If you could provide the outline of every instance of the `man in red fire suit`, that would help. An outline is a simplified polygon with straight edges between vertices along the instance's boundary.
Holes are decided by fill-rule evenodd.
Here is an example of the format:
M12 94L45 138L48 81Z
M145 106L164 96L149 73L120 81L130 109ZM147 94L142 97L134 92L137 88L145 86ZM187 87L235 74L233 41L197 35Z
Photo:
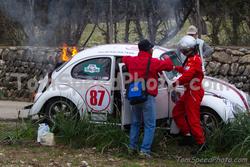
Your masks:
M204 75L202 69L202 62L200 57L198 54L197 49L196 42L194 38L190 36L184 36L179 43L179 48L182 53L186 56L186 60L182 66L178 66L173 69L183 74L171 85L174 87L177 85L184 85L185 89L184 95L180 99L177 103L173 110L173 118L175 122L180 129L181 133L184 137L184 140L178 144L183 145L190 145L192 140L191 134L195 140L199 147L191 153L196 154L206 149L204 133L200 123L200 106L202 99L204 95L204 90L202 86L202 82Z

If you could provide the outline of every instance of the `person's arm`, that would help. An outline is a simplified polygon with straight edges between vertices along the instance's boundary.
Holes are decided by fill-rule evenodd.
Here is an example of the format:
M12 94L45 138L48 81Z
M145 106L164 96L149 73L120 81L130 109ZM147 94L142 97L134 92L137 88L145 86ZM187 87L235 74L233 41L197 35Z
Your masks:
M178 78L178 79L174 84L175 87L177 83L179 85L183 85L187 84L193 79L196 72L200 67L201 69L201 60L199 59L194 59L194 60L190 66L189 66L190 68L188 70L184 71L184 72L180 78Z
M184 72L184 68L181 66L174 66L173 70L174 70L182 74Z
M122 62L126 64L128 60L128 56L123 56L122 58Z
M214 49L206 43L204 42L202 50L203 50L203 57L207 57L211 56L214 51Z
M166 58L165 60L160 60L156 59L154 60L158 62L156 62L157 64L157 68L158 72L165 71L169 71L173 70L173 66L174 67L172 62L170 58Z

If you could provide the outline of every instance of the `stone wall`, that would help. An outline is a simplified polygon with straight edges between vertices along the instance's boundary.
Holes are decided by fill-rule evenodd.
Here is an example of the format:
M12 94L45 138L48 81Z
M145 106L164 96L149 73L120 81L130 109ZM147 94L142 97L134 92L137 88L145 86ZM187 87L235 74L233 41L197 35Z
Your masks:
M32 101L32 93L35 87L34 82L44 75L48 70L52 69L55 64L54 58L58 55L61 50L59 48L37 47L0 47L0 99L13 100ZM250 48L243 48L215 47L215 51L212 56L206 59L206 71L207 75L222 79L231 83L235 85L240 89L246 92L250 92ZM18 85L18 80L19 78L21 81Z
M32 101L32 93L35 88L35 81L42 77L45 72L53 67L55 62L54 59L59 52L59 48L37 47L0 47L0 99L17 100L28 101Z
M238 88L246 92L250 93L250 48L225 47L215 47L214 49L215 51L212 56L206 59L206 73L207 75L222 79L228 82L233 84Z

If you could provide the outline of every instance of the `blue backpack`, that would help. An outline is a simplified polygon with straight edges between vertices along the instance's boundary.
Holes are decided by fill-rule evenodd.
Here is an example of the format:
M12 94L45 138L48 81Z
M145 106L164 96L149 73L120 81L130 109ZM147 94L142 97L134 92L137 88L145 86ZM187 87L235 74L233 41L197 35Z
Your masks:
M129 83L128 88L127 86L127 91L126 96L127 94L127 99L129 100L131 105L133 105L143 103L146 101L147 101L147 96L148 96L146 84L147 83L148 75L150 64L151 57L149 57L149 58L146 71L146 76L144 80L132 81L134 82Z

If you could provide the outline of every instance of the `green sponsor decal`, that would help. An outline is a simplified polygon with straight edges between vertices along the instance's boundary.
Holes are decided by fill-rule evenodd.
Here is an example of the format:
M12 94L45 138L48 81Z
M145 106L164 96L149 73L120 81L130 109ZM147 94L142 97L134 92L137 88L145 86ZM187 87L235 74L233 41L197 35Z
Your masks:
M83 66L83 69L85 73L91 73L89 74L100 73L101 71L101 66L100 66L97 64L87 64Z

